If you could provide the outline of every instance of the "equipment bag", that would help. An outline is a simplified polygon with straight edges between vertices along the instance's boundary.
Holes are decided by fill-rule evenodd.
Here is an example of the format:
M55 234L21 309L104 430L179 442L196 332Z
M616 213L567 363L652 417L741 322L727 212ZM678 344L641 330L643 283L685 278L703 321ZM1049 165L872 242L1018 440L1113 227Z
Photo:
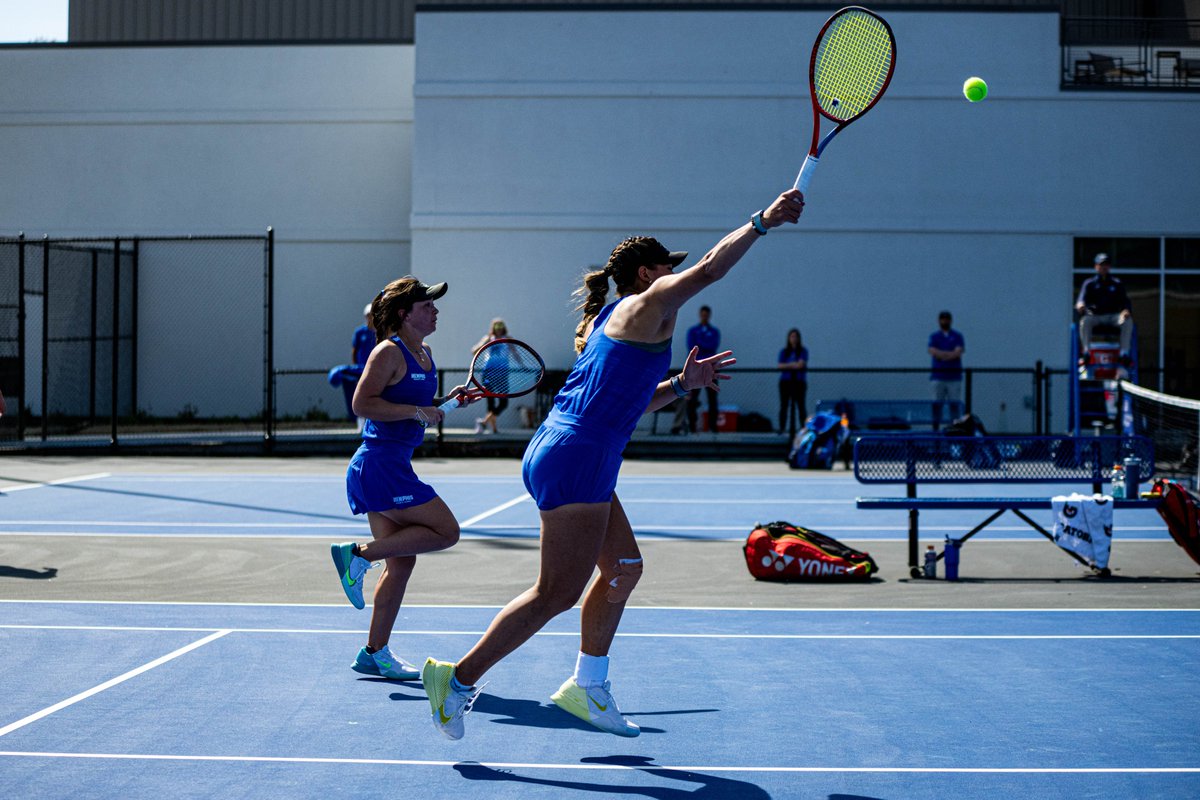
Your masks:
M864 580L873 577L879 569L869 554L852 548L826 535L783 521L757 525L747 538L744 549L747 567L756 580L789 581L819 581Z
M1161 495L1162 499L1156 509L1166 523L1170 534L1177 544L1185 550L1194 561L1200 564L1200 498L1177 482L1158 478L1154 483L1152 493Z
M797 433L788 456L788 465L794 469L810 468L830 469L849 440L849 430L842 417L836 414L825 412L819 412L812 415L806 422L804 427Z

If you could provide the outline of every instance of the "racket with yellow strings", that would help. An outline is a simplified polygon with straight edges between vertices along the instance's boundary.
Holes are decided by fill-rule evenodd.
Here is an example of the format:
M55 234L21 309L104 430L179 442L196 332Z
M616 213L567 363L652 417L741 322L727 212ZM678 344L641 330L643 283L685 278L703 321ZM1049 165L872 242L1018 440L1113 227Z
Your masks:
M848 125L861 117L876 104L890 84L894 71L896 52L895 38L889 24L875 13L859 6L849 6L838 11L826 21L814 44L809 68L810 90L813 113L813 129L810 149L793 187L807 194L807 188L824 149L833 138ZM820 128L822 116L838 124L821 139Z

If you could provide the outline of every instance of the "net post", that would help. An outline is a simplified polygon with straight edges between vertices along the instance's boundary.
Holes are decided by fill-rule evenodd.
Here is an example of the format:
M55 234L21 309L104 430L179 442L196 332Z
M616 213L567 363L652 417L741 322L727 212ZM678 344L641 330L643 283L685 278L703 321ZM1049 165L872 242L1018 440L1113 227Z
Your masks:
M131 320L131 336L130 340L131 352L130 407L132 415L136 418L138 411L137 395L138 385L138 314L139 305L138 298L139 260L140 237L134 237L132 242L131 261L131 306L130 310Z
M96 417L96 397L98 342L97 315L98 315L99 249L92 248L90 253L91 279L90 295L91 311L89 330L89 365L88 388L88 408L89 424L94 424Z

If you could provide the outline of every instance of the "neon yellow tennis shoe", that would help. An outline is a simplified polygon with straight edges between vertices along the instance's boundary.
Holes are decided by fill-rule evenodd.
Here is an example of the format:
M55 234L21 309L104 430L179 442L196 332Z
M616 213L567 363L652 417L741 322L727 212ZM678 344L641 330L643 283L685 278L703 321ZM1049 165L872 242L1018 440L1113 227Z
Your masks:
M465 731L464 718L470 711L482 687L475 687L462 691L456 691L450 686L456 667L455 663L438 661L429 657L423 666L421 674L422 682L430 702L433 725L445 736L453 740L461 739Z
M602 730L622 737L636 737L640 735L640 728L634 723L627 720L621 713L610 691L610 682L606 681L601 685L585 689L578 684L573 675L551 696L551 700L560 708Z

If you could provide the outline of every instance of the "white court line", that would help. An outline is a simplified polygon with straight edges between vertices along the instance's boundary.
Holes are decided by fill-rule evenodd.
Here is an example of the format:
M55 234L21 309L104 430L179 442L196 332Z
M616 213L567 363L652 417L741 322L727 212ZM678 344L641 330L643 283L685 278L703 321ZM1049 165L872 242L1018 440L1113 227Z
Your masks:
M229 630L218 630L210 635L103 683L67 699L32 714L22 719L0 728L0 737L20 728L132 678L184 654L209 643L228 634Z
M896 608L864 607L753 607L656 606L627 605L626 610L665 612L679 611L781 613L863 613L901 614L910 613L958 614L969 613L987 614L1066 613L1113 613L1117 614L1200 613L1200 607L1156 608L1083 608L1037 607L984 608L972 607L956 608L934 607ZM289 608L346 608L345 603L270 603L246 602L160 601L37 599L0 599L0 604L10 604L124 606L244 607ZM402 607L409 609L458 610L469 609L502 609L503 605L461 604L429 604L407 603Z
M111 473L95 473L43 482L23 484L17 484L9 486L0 486L0 493L10 494L14 492L59 485L89 480L92 480L110 477Z
M516 505L522 502L533 499L527 494L521 495L460 523L460 527L464 528L477 523L486 518Z
M675 632L645 633L623 633L618 631L615 635L620 638L738 640L1181 640L1200 639L1200 634L758 634L679 633ZM211 627L168 627L1 624L0 629L129 632L201 632L217 630ZM284 628L242 628L224 627L218 633L310 635L362 635L365 630L306 629ZM413 636L483 636L484 630L406 630L398 629L391 632L396 635ZM534 637L579 637L578 631L538 631Z
M0 751L0 757L218 762L243 763L344 764L401 766L448 767L472 765L496 769L615 771L648 771L653 770L710 773L791 773L957 774L1200 774L1200 767L1016 767L1002 768L980 767L935 767L775 766L679 765L651 763L634 765L620 764L499 762L466 762L459 760L376 759L364 758L233 756L154 754L75 753L38 751Z

